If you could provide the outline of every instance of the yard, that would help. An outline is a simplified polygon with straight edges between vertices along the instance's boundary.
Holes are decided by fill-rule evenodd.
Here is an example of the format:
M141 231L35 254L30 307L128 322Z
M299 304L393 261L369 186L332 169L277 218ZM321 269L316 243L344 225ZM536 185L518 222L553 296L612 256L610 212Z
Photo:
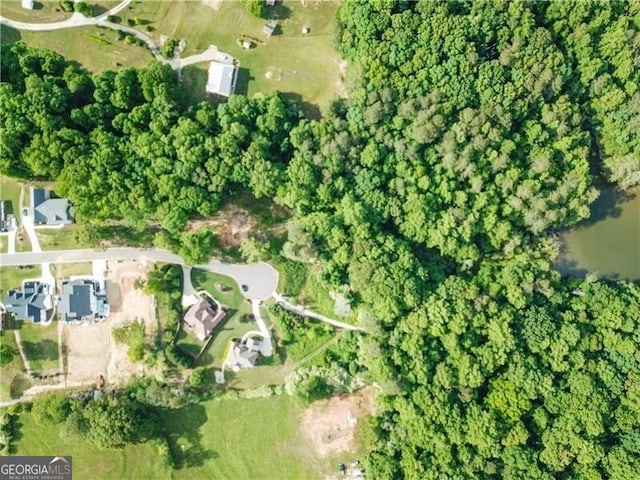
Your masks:
M239 60L240 68L237 92L252 96L259 92L268 93L279 91L293 98L303 101L308 111L334 97L341 89L341 65L331 43L330 32L339 4L335 2L308 0L303 6L302 2L285 1L275 7L268 7L267 12L271 19L259 19L250 15L242 2L224 1L218 11L199 2L189 1L157 2L153 1L135 2L120 13L123 24L129 19L137 18L149 23L154 31L149 33L158 44L163 37L187 40L183 57L201 52L213 43L222 51L230 54ZM203 89L206 76L206 64L185 71L185 78L190 86ZM280 27L281 33L268 38L261 30L266 22L276 20ZM255 48L245 50L238 45L238 38L253 38ZM310 29L308 34L301 33L304 26Z
M8 364L2 367L0 378L0 401L8 401L12 399L19 398L24 390L28 389L31 385L30 381L19 353L13 330L7 330L0 338L0 344L7 345L12 349L14 353L12 361Z
M29 46L53 50L63 55L66 59L78 62L83 67L92 72L98 72L106 70L116 70L124 66L142 67L150 63L153 58L148 48L139 46L135 44L129 44L122 40L117 40L115 31L110 29L93 27L78 27L46 32L19 31L19 35Z
M76 237L77 225L66 225L61 228L37 228L36 233L42 250L60 250L80 248L88 248L91 246L78 241Z
M10 213L17 217L18 215L21 186L20 182L8 176L2 175L0 178L0 199L1 199L8 203L5 207L8 214Z
M40 264L36 266L26 266L20 267L8 266L0 267L0 293L3 299L8 289L13 289L20 288L23 280L35 279L41 276L41 271Z
M12 20L27 22L40 23L61 21L71 17L72 13L62 11L59 6L59 2L54 0L43 0L35 1L33 10L24 9L21 5L21 0L3 0L0 4L0 14Z
M35 324L31 322L25 321L19 330L22 345L24 352L32 371L49 374L59 372L58 331L58 324L56 320L46 326Z
M52 266L52 272L57 279L67 279L72 276L77 276L92 275L93 271L91 262L82 262L78 263L66 263L56 264Z
M118 480L123 479L171 479L171 472L162 462L158 461L158 452L155 446L149 443L138 445L128 446L121 450L105 450L99 449L92 444L75 437L64 435L60 426L42 428L29 414L21 414L20 419L20 439L17 443L16 455L73 455L73 478L84 479Z
M174 474L176 479L210 478L215 479L303 479L324 478L319 472L322 468L312 451L309 443L302 434L299 427L302 419L303 411L289 396L282 396L249 400L230 400L212 401L167 412L164 420L169 436L170 445L176 458L177 468Z
M193 268L192 273L192 282L196 291L206 290L224 306L228 308L229 312L223 321L215 328L211 342L207 350L197 365L212 365L218 368L222 367L223 356L229 341L233 338L241 338L246 332L257 329L256 323L247 321L247 315L251 313L251 305L248 303L234 280L226 276ZM197 354L196 347L203 345L190 330L184 329L179 340L178 345L188 352ZM217 287L221 286L228 291L223 292Z

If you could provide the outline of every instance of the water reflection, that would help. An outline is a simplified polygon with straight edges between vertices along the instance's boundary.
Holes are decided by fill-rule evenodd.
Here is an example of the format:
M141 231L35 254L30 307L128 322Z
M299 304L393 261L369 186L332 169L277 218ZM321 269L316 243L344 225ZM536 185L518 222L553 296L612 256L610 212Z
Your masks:
M640 281L640 188L621 192L609 188L601 189L600 197L593 203L590 218L582 222L575 227L561 233L562 246L560 255L555 265L558 270L565 274L582 277L588 273L596 273L599 277L615 280L622 279Z

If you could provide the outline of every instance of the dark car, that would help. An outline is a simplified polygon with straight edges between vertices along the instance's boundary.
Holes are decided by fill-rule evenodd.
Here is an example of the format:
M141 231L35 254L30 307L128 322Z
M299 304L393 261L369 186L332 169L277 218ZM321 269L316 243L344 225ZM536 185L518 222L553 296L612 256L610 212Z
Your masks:
M242 284L241 287L241 288L243 292L247 292L248 290L248 286L246 284Z

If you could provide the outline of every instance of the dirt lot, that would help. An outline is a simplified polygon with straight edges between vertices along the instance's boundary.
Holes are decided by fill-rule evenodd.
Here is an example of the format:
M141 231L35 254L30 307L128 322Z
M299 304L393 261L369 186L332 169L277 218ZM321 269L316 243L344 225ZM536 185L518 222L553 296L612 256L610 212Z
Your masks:
M131 364L127 356L127 346L115 342L111 334L111 329L119 326L126 321L138 318L144 321L146 331L151 332L156 328L154 299L135 287L136 279L145 279L152 265L134 261L108 262L107 291L111 313L105 322L87 325L73 325L63 326L67 349L67 383L93 382L98 374L104 375L109 384L123 383L135 373L143 373L143 366Z
M343 395L325 400L315 402L305 411L301 425L302 430L314 447L318 456L323 457L339 453L349 452L355 449L355 430L358 420L374 412L373 400L374 396L373 389L368 388L351 395Z
M189 231L196 231L205 226L212 227L219 237L222 243L226 247L232 247L239 246L248 238L250 233L257 227L257 221L245 210L232 205L226 207L218 212L215 216L205 219L191 220L187 227Z

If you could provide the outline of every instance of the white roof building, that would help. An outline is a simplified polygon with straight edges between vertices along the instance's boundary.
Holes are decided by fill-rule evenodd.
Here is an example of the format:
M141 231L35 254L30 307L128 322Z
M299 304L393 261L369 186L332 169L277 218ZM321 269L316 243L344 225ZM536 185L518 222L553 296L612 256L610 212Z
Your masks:
M206 92L228 97L234 93L237 77L237 68L231 64L226 64L214 61L210 64L208 72L208 80L205 88Z
M32 10L34 9L34 0L22 0L21 3L22 8Z

